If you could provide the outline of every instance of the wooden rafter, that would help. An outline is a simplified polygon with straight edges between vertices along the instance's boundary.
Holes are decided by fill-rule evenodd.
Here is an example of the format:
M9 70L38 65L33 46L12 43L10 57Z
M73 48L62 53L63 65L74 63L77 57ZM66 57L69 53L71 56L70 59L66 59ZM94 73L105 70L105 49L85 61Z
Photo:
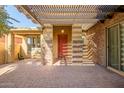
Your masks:
M90 23L94 24L100 20L103 20L108 18L110 17L105 17L112 12L113 12L120 6L108 5L21 5L22 8L27 12L30 17L31 15L31 18L42 25L45 24L49 23L52 24L72 24L77 23L82 24L89 23L91 25ZM87 27L89 27L88 25Z
M29 8L25 5L20 5L22 6L18 6L22 9L22 12L26 13L27 17L31 17L31 20L34 21L36 21L34 22L42 25L44 24L40 24L42 23L36 18L35 14L32 13ZM17 6L16 6L17 8L19 7Z

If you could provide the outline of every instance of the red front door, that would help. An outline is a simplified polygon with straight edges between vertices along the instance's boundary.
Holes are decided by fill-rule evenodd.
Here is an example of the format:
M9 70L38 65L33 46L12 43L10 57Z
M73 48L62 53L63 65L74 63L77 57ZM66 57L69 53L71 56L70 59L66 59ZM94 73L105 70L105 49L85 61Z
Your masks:
M64 51L65 53L67 48L65 48L67 45L67 38L68 38L67 34L60 34L62 35L58 35L58 58L64 55Z

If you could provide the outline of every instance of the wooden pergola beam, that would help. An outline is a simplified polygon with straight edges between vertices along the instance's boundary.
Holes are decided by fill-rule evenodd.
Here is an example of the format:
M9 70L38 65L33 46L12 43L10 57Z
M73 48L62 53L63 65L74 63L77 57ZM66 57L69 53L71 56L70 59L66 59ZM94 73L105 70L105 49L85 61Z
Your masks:
M34 13L31 12L29 8L25 5L20 5L19 7L22 7L20 8L24 10L23 12L23 14L25 10L26 13L26 15L27 13L29 17L30 16L32 20L33 22L33 20L38 23L38 24L43 25L37 18L34 14ZM18 6L16 6L17 7L18 9Z
M21 7L23 11L22 12L27 16L32 17L30 18L41 25L48 24L72 24L76 23L77 25L77 23L81 24L90 23L94 24L100 20L111 19L111 17L107 15L114 12L118 12L116 11L115 10L121 5L19 5L19 7ZM121 10L124 8L119 9Z

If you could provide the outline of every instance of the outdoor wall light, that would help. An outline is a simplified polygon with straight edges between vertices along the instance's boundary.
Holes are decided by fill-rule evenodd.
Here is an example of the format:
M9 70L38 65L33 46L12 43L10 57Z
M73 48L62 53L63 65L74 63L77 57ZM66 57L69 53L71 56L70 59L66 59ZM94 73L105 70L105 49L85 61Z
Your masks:
M64 32L64 30L61 30L62 35Z

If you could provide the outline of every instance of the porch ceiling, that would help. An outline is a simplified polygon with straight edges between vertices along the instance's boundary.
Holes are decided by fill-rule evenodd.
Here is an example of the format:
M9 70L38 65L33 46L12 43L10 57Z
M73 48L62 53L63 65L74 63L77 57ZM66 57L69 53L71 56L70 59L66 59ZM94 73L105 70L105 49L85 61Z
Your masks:
M61 24L82 24L82 29L85 30L89 29L91 27L95 24L100 20L101 20L105 19L107 15L115 11L119 6L111 5L20 5L22 6L18 5L20 6L16 6L18 10L24 13L27 17L32 19L33 22L41 24L41 25L46 24L54 24L52 25Z

